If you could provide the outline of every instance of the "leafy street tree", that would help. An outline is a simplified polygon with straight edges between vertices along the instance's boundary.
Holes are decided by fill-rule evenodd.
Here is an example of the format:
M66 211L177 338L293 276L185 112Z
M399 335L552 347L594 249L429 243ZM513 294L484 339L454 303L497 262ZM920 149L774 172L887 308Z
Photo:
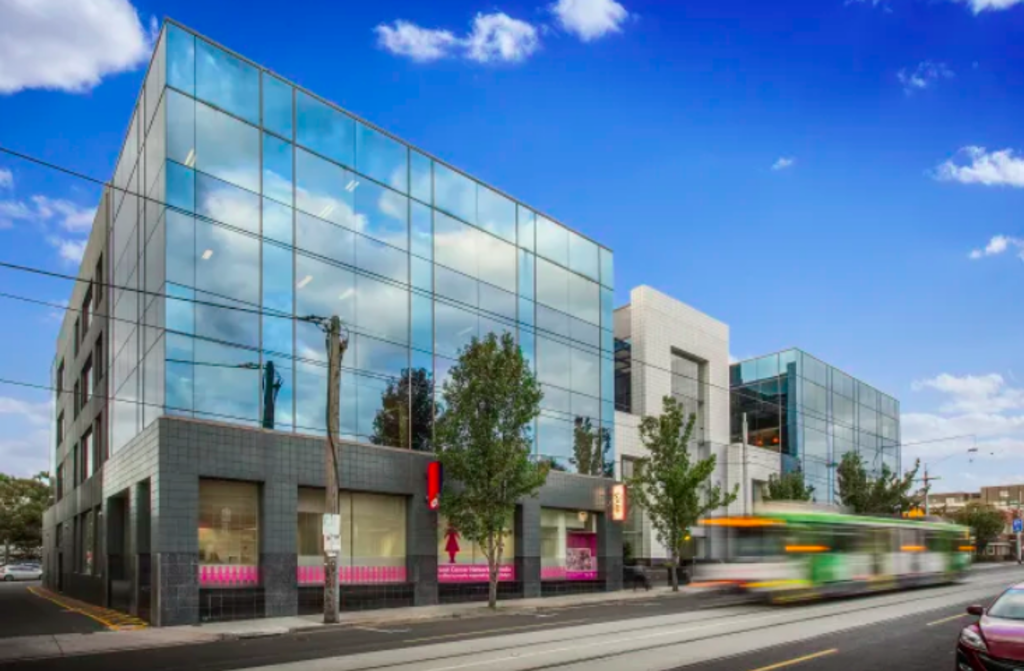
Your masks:
M430 444L434 418L433 402L434 382L429 372L423 368L405 368L398 380L388 382L386 389L382 392L381 407L374 418L374 430L370 439L374 444L405 447L411 445L413 450L427 451L431 449Z
M1003 512L990 505L977 501L967 503L962 509L950 514L957 523L970 527L975 537L976 550L979 554L983 553L989 543L998 538L1007 523L1007 519Z
M764 495L764 501L808 501L812 499L815 488L805 484L803 471L795 471L778 476L770 475L767 490Z
M898 514L909 510L917 504L918 497L911 492L921 462L916 462L913 469L904 473L902 477L892 471L887 464L883 463L879 476L875 478L869 476L860 454L855 452L849 452L844 454L837 470L837 480L839 496L842 504L849 507L857 514Z
M595 431L590 418L576 417L574 424L574 457L570 460L579 474L608 477L613 477L614 464L611 453L611 434L606 428L602 427Z
M541 389L513 337L507 333L498 338L492 333L482 340L475 339L461 351L458 364L452 369L443 389L446 412L436 421L435 450L444 469L445 479L439 511L462 537L479 545L486 556L489 572L489 606L496 609L499 572L504 548L503 534L511 529L516 504L519 499L535 495L546 480L549 469L548 464L531 459L532 439L530 429L539 412Z
M31 478L18 478L0 473L0 542L2 546L4 563L9 563L11 548L15 549L20 556L35 556L42 544L42 521L43 511L51 503L50 476L45 472L41 472Z
M681 403L667 395L663 400L663 413L659 416L644 416L640 425L640 436L649 456L644 459L637 475L628 482L635 504L641 506L650 517L661 543L669 549L671 557L672 591L679 591L677 570L685 543L690 537L691 527L710 512L730 504L737 498L738 486L730 493L723 493L720 485L707 482L715 469L716 455L703 459L693 460L688 449L697 415L691 414L686 421Z

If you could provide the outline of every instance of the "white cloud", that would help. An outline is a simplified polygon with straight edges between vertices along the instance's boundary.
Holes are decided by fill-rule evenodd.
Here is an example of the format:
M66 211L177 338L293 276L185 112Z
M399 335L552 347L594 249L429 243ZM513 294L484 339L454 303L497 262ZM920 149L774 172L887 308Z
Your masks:
M909 96L915 92L927 89L933 86L937 81L954 77L954 73L946 64L929 61L923 61L911 70L904 68L897 73L897 77L903 87L905 94Z
M944 162L935 169L934 178L940 181L953 181L965 184L981 184L987 186L1009 186L1024 189L1024 157L1017 157L1012 149L988 152L984 147L968 146L961 149L958 154L966 158L967 162L957 163L955 157Z
M60 257L64 260L72 263L76 265L81 263L88 240L77 240L50 236L47 241L57 249Z
M392 26L381 24L375 28L380 46L393 54L408 57L417 62L429 62L450 56L453 48L458 47L459 41L451 32L444 30L422 28L405 20L396 20Z
M0 396L0 415L14 415L36 426L45 426L49 425L51 414L51 404L47 402L30 402L20 399L7 396Z
M13 180L13 176L12 172L8 169L4 168L0 168L0 188L12 188L14 183Z
M999 255L1011 248L1015 248L1019 250L1019 257L1024 261L1024 239L1010 237L1003 235L997 235L992 237L984 248L972 250L969 255L969 259L976 260L986 257Z
M1014 6L1024 1L1024 0L954 0L971 7L975 14L987 11L997 11L1009 9Z
M624 6L614 0L558 0L549 8L562 28L578 37L585 42L600 38L608 34L621 31L623 23L630 17Z
M152 48L152 35L145 30L136 10L127 0L7 0L0 4L0 93L11 93L36 88L83 92L94 88L106 75L134 69L146 61Z
M936 377L912 382L912 390L917 391L929 389L939 391L950 399L939 409L946 413L958 412L978 414L1000 412L1007 410L1024 409L1024 389L1013 388L1008 385L1002 375L995 373L977 376L973 375L958 376L942 373Z
M787 169L791 167L795 164L796 160L794 157L781 157L772 165L771 169L774 171L779 171Z
M459 57L481 63L502 62L521 62L536 52L540 45L538 30L531 24L511 17L501 12L488 14L479 13L474 18L470 32L463 37L459 37L447 30L423 28L405 20L396 20L390 25L380 24L375 29L379 46L396 55L407 57L418 62L428 62L451 57Z
M535 52L540 47L537 29L530 24L510 17L502 12L491 14L478 14L474 19L472 31L465 41L466 54L469 59L483 63L495 61L518 62L524 60Z
M0 226L5 222L9 226L15 222L20 221L43 223L54 223L66 231L73 233L86 233L90 230L97 208L82 207L66 199L55 199L40 195L33 195L28 202L21 200L12 200L0 201Z

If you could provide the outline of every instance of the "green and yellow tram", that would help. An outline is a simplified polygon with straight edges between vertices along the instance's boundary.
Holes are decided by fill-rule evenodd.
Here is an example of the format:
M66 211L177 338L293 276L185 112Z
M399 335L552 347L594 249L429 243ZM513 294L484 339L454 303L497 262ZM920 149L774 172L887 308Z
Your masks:
M969 567L973 549L969 528L939 521L845 514L808 505L776 503L759 506L751 516L712 518L703 522L710 529L720 529L721 533L712 532L727 549L728 559L725 563L700 565L695 576L698 581L728 584L777 602L946 583L958 580Z

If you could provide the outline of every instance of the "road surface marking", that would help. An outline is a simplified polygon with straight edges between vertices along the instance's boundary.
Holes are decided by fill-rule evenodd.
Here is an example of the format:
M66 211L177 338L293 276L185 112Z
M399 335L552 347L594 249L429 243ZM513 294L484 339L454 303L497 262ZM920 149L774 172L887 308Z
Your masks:
M497 633L553 626L560 626L587 622L590 620L584 619L576 619L557 622L545 623L491 629L485 630L464 632L408 639L401 640L402 643L409 643L430 641L461 637L466 637L481 634Z
M407 629L385 629L377 628L366 626L358 626L353 628L354 629L379 633L391 634L400 633L405 633L411 630Z
M952 616L934 621L927 623L928 628L929 627L959 619L968 615L966 612Z
M808 661L837 653L839 649L831 649L822 651L786 661L755 669L752 671L771 671L802 663Z
M45 588L35 587L29 587L28 591L35 595L59 606L67 612L74 612L85 616L114 631L142 629L148 626L144 621L131 615L68 598L62 598Z

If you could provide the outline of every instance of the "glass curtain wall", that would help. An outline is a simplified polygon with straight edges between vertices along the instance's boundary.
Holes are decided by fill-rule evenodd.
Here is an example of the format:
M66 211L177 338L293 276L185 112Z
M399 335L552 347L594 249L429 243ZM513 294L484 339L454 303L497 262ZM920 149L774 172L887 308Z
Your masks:
M884 462L894 471L900 470L899 425L899 405L896 399L799 350L789 350L783 352L741 362L731 366L731 425L733 442L741 441L745 414L750 444L780 452L784 472L803 470L807 482L815 487L815 501L836 502L835 468L845 453L860 452L871 475L878 475Z
M341 316L350 336L341 382L341 427L343 438L411 449L430 449L434 422L443 409L442 387L463 346L490 333L512 333L542 384L546 398L534 433L537 455L563 470L576 470L577 426L585 426L609 452L614 428L613 306L612 252L258 67L171 23L163 29L114 179L113 205L112 248L115 292L113 449L121 447L162 412L302 433L324 434L327 372L323 331L310 317Z

